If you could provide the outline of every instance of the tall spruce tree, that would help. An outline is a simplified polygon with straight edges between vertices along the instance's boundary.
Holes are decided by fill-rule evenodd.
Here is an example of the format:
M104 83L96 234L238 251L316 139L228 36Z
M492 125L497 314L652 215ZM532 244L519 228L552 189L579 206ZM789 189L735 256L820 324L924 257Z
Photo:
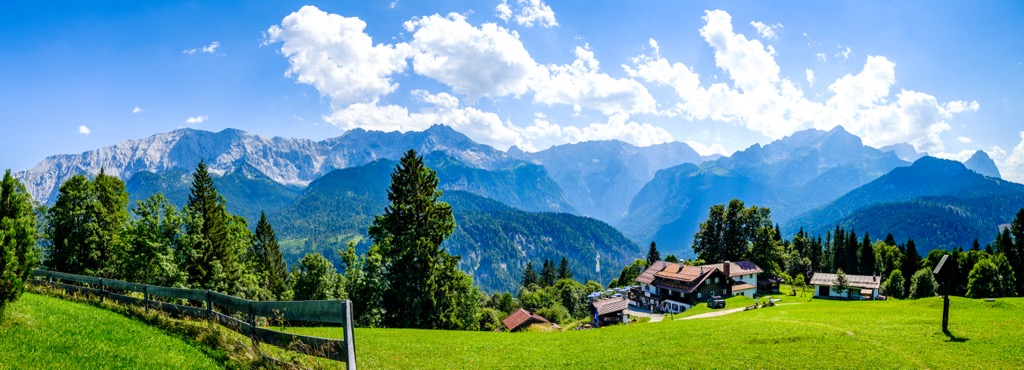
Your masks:
M100 172L93 180L96 201L98 208L95 218L99 232L99 241L93 253L92 275L108 277L123 278L116 269L120 260L124 259L127 246L125 238L127 222L129 218L128 209L128 195L124 181L117 177L107 175L102 167Z
M1012 243L1003 252L1014 272L1015 288L1017 296L1024 295L1024 207L1017 212L1017 213L1010 225L1009 232L1013 237Z
M859 257L860 255L860 265L861 273L865 275L873 275L878 274L878 269L876 263L876 255L870 238L869 233L865 232L863 241L860 246Z
M567 260L565 256L563 256L559 264L558 273L558 280L567 279L573 279L573 274L570 268Z
M32 199L22 184L12 176L10 170L7 170L0 185L0 322L4 317L5 308L8 303L16 301L23 293L25 283L31 275L32 271L38 264L38 255L36 251L36 218L33 211Z
M465 319L467 309L464 301L473 287L464 283L470 278L457 269L459 257L449 255L440 245L454 231L455 223L451 208L448 203L437 201L442 192L437 189L438 179L435 171L425 166L422 158L413 150L408 150L403 156L391 176L391 183L388 193L389 204L382 215L376 216L368 232L375 245L379 246L387 275L387 290L384 295L384 325L392 327L460 329L477 325ZM477 296L472 303L479 305Z
M191 285L198 288L226 291L226 284L231 277L237 277L239 261L228 242L228 229L229 217L223 198L219 196L211 175L204 161L200 161L193 173L193 180L187 205L185 211L188 215L186 229L189 245L185 248L182 269L186 274Z
M99 229L96 219L98 205L95 201L93 185L84 175L74 175L60 186L57 200L47 213L47 234L51 239L50 248L45 265L51 270L75 274L85 274L92 271L85 271L96 264L91 258L100 240Z
M654 264L653 263L661 260L660 252L658 250L655 242L653 240L650 245L649 250L647 255L647 259L648 265Z
M905 277L909 276L912 277L920 270L923 265L922 256L918 253L915 242L910 238L906 244L905 257L901 271ZM905 292L910 292L911 290L912 279L906 279L906 283Z
M288 274L283 256L273 228L267 219L265 213L261 212L260 218L257 224L252 245L252 254L260 280L261 285L268 291L271 299L283 299L287 289L286 282Z
M545 259L541 272L541 285L546 287L553 286L557 279L557 275L555 265L552 261Z

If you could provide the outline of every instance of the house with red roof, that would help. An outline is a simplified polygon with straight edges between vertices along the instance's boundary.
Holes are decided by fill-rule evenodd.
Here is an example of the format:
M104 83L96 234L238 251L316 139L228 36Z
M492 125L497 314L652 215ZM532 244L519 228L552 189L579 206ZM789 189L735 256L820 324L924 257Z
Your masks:
M558 325L552 323L543 317L535 314L525 309L520 308L501 321L508 331L512 332L524 329L534 324L547 324L557 328Z
M641 307L659 310L663 312L682 312L696 304L706 302L711 296L724 296L742 295L753 297L757 292L758 275L764 271L751 261L729 262L696 266L660 261L656 261L637 277L636 281L641 284L630 293L634 298L634 303Z

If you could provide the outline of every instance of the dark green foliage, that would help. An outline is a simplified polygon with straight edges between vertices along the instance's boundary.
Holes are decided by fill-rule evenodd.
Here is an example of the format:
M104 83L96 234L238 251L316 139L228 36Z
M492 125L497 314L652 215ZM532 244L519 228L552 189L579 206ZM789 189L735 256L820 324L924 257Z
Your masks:
M573 279L573 274L571 269L569 266L567 259L563 256L560 261L558 270L557 275L558 280L566 279Z
M180 273L175 254L184 224L183 214L159 192L147 199L137 201L132 211L135 217L127 223L127 249L123 257L120 269L123 278L127 281L163 286L182 286L187 279Z
M378 215L369 229L370 236L381 251L388 282L384 297L384 326L396 327L461 329L478 327L473 319L478 313L471 309L477 306L475 289L470 278L458 269L459 257L449 255L440 245L455 230L455 220L449 204L438 201L441 193L437 188L438 180L435 172L424 165L422 158L410 149L403 157L391 176L391 185L388 191L389 204L382 215Z
M838 269L836 272L836 278L833 285L831 289L838 294L848 293L849 285L846 275L842 269Z
M479 330L484 331L496 331L503 328L502 320L507 316L499 310L489 307L485 307L481 309L480 326Z
M293 268L291 273L293 281L294 300L327 300L336 299L336 291L335 268L332 263L320 254L309 254L301 260Z
M349 243L347 250L339 251L345 268L344 277L342 281L348 294L354 305L355 324L361 327L379 327L382 323L384 311L383 295L387 288L387 281L382 258L376 246L371 247L369 251L360 258L355 252L355 243Z
M1002 290L1002 280L997 267L991 260L986 259L978 262L970 272L969 276L967 292L967 297L974 298L984 298L1002 296L1004 292Z
M552 287L558 292L561 306L566 309L569 317L584 317L588 315L587 308L587 292L585 287L577 281L569 279L561 279Z
M916 247L916 243L912 239L908 241L904 250L905 255L901 269L901 272L906 276L914 276L922 266L922 259ZM912 281L908 279L905 291L910 292Z
M61 185L57 201L47 214L47 233L51 239L51 249L46 264L48 268L58 271L104 277L118 277L116 269L120 257L125 246L122 238L127 219L127 195L123 182L119 179L106 175L102 172L92 181L81 175L76 175Z
M1021 208L1017 213L1008 230L1013 237L1013 241L1012 245L1004 245L1004 249L1000 251L1007 259L1014 272L1015 286L1016 295L1024 295L1024 208ZM1004 240L1004 244L1007 244Z
M267 219L265 214L261 213L255 232L252 247L251 257L254 264L254 271L258 274L260 285L269 292L268 300L282 300L287 289L286 282L288 274L273 227Z
M222 284L227 282L229 273L232 278L237 278L237 256L232 256L227 241L227 231L228 216L223 199L219 196L205 162L201 161L193 174L193 180L188 203L184 212L188 214L186 225L188 244L185 248L182 270L187 274L190 285L195 287L216 290Z
M658 250L654 241L652 241L647 256L648 265L654 264L653 263L661 260L660 252Z
M32 269L36 268L38 264L38 258L36 248L36 217L33 211L32 199L22 184L12 176L10 170L6 170L0 186L0 321L3 321L6 305L20 298L24 290L24 284L31 276Z
M755 206L745 207L742 201L734 199L727 205L715 205L710 208L707 220L701 223L698 232L694 235L693 248L699 258L710 262L751 260L767 272L779 272L779 244L774 236L775 230L772 224L769 209Z
M541 272L540 277L540 281L541 285L546 287L554 285L557 278L557 273L553 262L549 260L545 260Z
M649 265L645 259L635 259L632 264L623 268L618 278L608 285L611 287L623 287L632 285L636 283L636 279L642 272L646 270Z
M864 275L874 275L878 274L878 269L876 263L876 256L873 245L868 233L865 233L863 240L860 246L859 254L860 260L859 264L860 268L860 273Z
M665 262L679 263L679 259L674 254L670 254L665 258Z
M911 287L909 293L909 298L914 299L932 297L936 295L937 284L931 271L925 269L921 269L914 274L911 280Z
M528 287L535 285L539 283L540 279L537 273L533 268L532 261L528 261L526 266L523 272L521 280L521 286Z
M893 298L905 298L905 289L904 291L905 282L902 273L898 270L893 270L889 276L881 286L881 293Z

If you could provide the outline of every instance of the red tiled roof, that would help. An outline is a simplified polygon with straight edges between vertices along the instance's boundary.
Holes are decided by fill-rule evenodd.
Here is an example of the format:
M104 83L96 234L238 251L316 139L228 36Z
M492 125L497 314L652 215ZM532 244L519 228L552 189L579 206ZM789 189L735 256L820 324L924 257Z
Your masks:
M614 298L611 298L594 301L593 305L596 309L598 315L604 315L610 313L622 311L628 308L628 301L623 297L618 297Z
M880 277L876 276L856 275L847 274L846 277L849 287L854 288L877 289L880 287ZM834 285L837 274L823 273L815 272L810 282L811 285L819 285L832 286Z
M734 284L732 288L733 292L747 290L756 288L752 285L744 282L739 282L735 284Z
M514 331L533 322L547 323L550 324L550 322L541 316L533 314L522 308L520 308L501 321L508 331Z
M655 273L656 277L687 282L691 282L697 280L703 276L706 272L710 271L710 269L676 263L666 263L666 267L659 272Z
M741 261L737 262L730 262L730 269L729 273L731 277L750 274L756 274L763 273L763 270L751 261ZM704 265L701 267L710 268L716 268L724 271L724 263L720 263L716 264L710 264Z
M643 284L650 284L653 282L655 274L665 268L667 263L663 261L656 261L647 268L647 269L638 276L635 280Z

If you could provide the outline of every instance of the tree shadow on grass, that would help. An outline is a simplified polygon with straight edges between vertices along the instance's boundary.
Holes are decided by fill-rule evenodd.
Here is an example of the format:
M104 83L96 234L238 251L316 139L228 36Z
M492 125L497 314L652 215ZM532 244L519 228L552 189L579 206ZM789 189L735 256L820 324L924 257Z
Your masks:
M948 341L951 342L958 343L962 343L966 342L970 339L969 338L961 337L959 337L947 330L944 330L943 333L948 337Z

